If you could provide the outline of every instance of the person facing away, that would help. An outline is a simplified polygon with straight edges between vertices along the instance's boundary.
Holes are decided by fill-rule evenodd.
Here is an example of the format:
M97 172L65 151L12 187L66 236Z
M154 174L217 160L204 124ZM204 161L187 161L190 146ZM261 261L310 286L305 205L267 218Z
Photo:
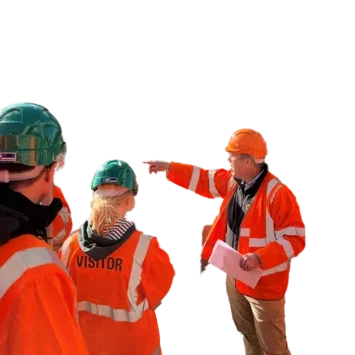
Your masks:
M247 272L260 267L264 272L254 289L227 275L227 292L233 319L237 329L243 334L246 355L278 354L283 355L290 355L286 338L284 305L289 276L291 260L302 252L305 247L305 229L296 198L289 188L270 172L266 163L267 147L261 134L251 129L240 129L233 134L226 149L229 154L230 170L204 170L198 167L174 162L148 161L150 172L167 171L167 180L207 198L223 198L219 214L212 225L203 228L203 248L201 256L204 261L208 261L219 238L244 255L239 265Z
M63 139L60 125L53 115L45 108L35 104L24 103L9 106L0 111L0 354L61 354L87 354L87 349L76 318L76 295L75 287L66 270L57 256L47 244L47 228L56 218L63 205L61 198L54 198L48 206L40 204L52 193L55 170L63 166L66 149L66 144Z
M90 218L65 241L59 253L61 259L66 266L77 288L79 320L90 354L145 355L161 354L159 330L155 310L170 289L175 273L167 253L160 248L156 237L149 236L136 229L135 223L126 219L126 214L134 208L138 187L135 174L127 163L117 160L105 162L96 172L92 184L93 195Z

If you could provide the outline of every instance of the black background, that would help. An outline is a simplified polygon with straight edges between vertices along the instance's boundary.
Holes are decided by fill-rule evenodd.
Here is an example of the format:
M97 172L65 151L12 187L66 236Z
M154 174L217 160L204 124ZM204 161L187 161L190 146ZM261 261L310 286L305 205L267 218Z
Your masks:
M352 239L354 235L353 219L353 149L352 110L350 97L112 97L60 97L40 96L42 104L56 104L56 110L64 113L65 136L72 136L73 168L95 167L95 161L103 159L104 152L129 152L129 160L142 160L145 152L169 152L169 159L209 160L209 167L214 167L215 160L223 160L224 128L239 126L239 120L256 120L257 126L264 128L265 135L272 136L272 166L281 169L281 175L288 176L288 182L296 185L297 191L304 191L304 214L312 217L312 256L305 256L305 265L297 265L297 288L351 288ZM152 224L153 231L160 231L161 239L169 239L169 247L176 248L178 272L184 272L185 278L177 281L176 296L169 296L169 313L161 313L161 328L169 328L169 354L193 353L198 354L208 354L239 353L239 337L232 337L232 323L223 319L224 297L223 282L210 273L208 281L192 280L192 248L199 248L200 216L208 214L206 209L138 209L137 214L137 223ZM288 333L296 337L297 354L350 354L352 329L349 321L352 310L352 297L295 297L289 296ZM87 177L58 177L58 183L65 183L65 191L72 191L74 215L87 216ZM145 199L183 199L183 194L169 194L167 185L160 185L159 178L145 177ZM7 102L5 96L1 102Z

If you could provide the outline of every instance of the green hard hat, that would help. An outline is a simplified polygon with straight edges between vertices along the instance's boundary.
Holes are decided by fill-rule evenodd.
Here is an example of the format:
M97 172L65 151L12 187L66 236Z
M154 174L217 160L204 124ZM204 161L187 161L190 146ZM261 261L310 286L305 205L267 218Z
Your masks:
M0 111L0 163L5 162L18 163L31 166L44 165L48 165L55 161L59 155L66 153L66 144L63 139L60 125L56 118L44 107L36 104L28 103L21 103L8 106Z
M96 172L93 179L91 186L92 190L96 190L97 186L104 184L113 183L127 188L137 194L138 190L138 186L136 180L136 176L133 170L126 162L118 160L112 160L103 164Z

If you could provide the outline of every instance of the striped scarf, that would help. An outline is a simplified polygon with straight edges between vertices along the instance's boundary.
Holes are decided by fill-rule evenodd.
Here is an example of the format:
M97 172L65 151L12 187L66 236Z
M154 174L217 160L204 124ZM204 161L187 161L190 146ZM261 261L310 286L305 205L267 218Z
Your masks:
M119 219L116 223L107 230L104 233L103 237L110 240L117 241L124 239L131 235L135 230L135 224L124 219Z

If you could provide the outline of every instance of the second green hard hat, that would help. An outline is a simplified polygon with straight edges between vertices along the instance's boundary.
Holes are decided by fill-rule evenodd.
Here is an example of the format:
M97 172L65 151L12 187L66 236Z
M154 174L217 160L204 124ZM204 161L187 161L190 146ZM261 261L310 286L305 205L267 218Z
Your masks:
M112 160L103 164L96 172L92 181L91 186L92 190L96 190L98 186L104 184L113 183L127 188L137 195L138 190L138 186L136 180L136 176L133 170L126 162L118 160Z

